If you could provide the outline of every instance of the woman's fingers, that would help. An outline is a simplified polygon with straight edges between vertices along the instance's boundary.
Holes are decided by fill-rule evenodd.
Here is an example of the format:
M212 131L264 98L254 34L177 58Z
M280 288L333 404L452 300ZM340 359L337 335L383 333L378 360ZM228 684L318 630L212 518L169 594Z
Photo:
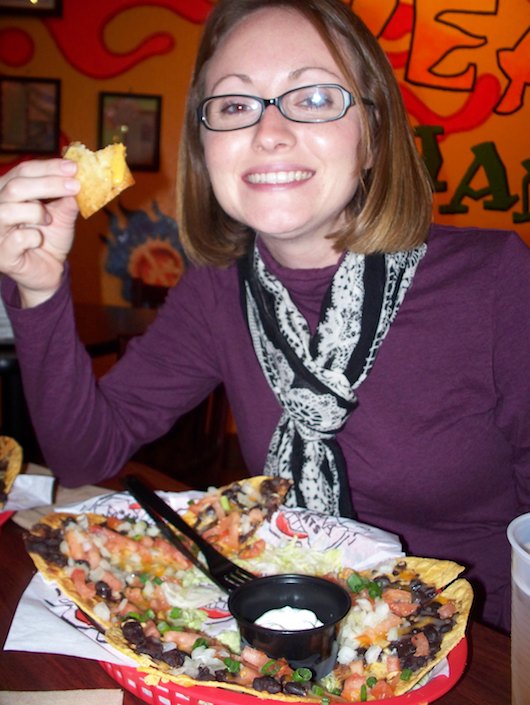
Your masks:
M21 163L0 178L0 203L16 203L35 200L60 198L77 194L80 189L80 182L74 177L78 166L71 161L57 159L53 160L39 160Z

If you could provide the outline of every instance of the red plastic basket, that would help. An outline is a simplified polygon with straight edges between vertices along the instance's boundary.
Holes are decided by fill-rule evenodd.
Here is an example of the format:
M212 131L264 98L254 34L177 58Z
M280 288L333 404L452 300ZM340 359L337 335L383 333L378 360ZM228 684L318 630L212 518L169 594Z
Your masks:
M117 665L101 661L102 666L112 678L124 688L145 702L154 705L258 705L278 705L278 700L241 693L221 688L196 685L188 688L171 683L160 683L155 686L146 684L142 673L133 667ZM428 705L446 693L457 683L465 668L467 657L467 642L464 637L454 648L448 656L449 674L437 676L423 686L403 695L379 701L387 705ZM295 705L307 705L307 701L289 701Z

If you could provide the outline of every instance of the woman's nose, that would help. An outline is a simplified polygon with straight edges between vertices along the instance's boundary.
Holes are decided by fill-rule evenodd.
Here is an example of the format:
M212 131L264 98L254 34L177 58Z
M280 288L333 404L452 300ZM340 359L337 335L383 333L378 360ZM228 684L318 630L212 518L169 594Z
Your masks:
M276 106L270 105L265 108L260 121L255 127L255 132L253 142L258 149L273 150L282 147L288 147L295 143L294 123L283 116Z

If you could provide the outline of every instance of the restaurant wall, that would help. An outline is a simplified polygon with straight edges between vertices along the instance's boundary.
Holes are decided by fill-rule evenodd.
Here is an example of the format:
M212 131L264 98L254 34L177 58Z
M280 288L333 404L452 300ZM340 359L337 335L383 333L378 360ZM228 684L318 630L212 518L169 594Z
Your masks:
M183 265L175 216L175 176L179 135L182 123L184 99L203 22L214 3L204 0L63 0L63 17L34 19L29 15L0 15L0 74L4 76L55 78L61 80L60 145L79 139L91 148L97 148L99 103L102 92L161 96L160 165L156 171L134 171L136 184L104 210L79 224L79 233L70 258L74 297L79 301L125 304L132 272L152 281L176 280ZM434 218L441 223L515 229L530 245L530 139L530 90L530 0L356 0L349 2L379 38L400 82L405 102L436 188ZM0 154L0 173L30 154Z

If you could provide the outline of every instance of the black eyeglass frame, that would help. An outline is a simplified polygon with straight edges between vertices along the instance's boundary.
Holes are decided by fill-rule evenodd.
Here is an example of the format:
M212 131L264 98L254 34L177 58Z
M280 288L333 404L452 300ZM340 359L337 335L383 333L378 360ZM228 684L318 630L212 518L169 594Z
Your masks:
M257 96L246 94L222 94L214 96L209 96L201 100L197 108L197 117L199 122L208 130L218 132L226 132L249 128L259 123L262 118L267 107L272 106L277 107L283 117L293 122L305 124L318 124L336 121L344 117L350 107L354 106L357 102L352 93L339 84L329 83L318 83L294 88L274 98L269 98L265 99ZM319 88L335 88L340 90L344 100L344 107L340 114L335 117L326 119L304 120L293 118L286 114L282 106L282 102L284 98L294 92L306 89ZM206 104L211 100L231 97L241 97L251 99L257 101L261 106L261 110L255 120L249 124L239 127L234 127L225 129L211 127L207 122L204 109ZM370 99L363 97L360 99L364 105L370 106L374 106L374 102Z

